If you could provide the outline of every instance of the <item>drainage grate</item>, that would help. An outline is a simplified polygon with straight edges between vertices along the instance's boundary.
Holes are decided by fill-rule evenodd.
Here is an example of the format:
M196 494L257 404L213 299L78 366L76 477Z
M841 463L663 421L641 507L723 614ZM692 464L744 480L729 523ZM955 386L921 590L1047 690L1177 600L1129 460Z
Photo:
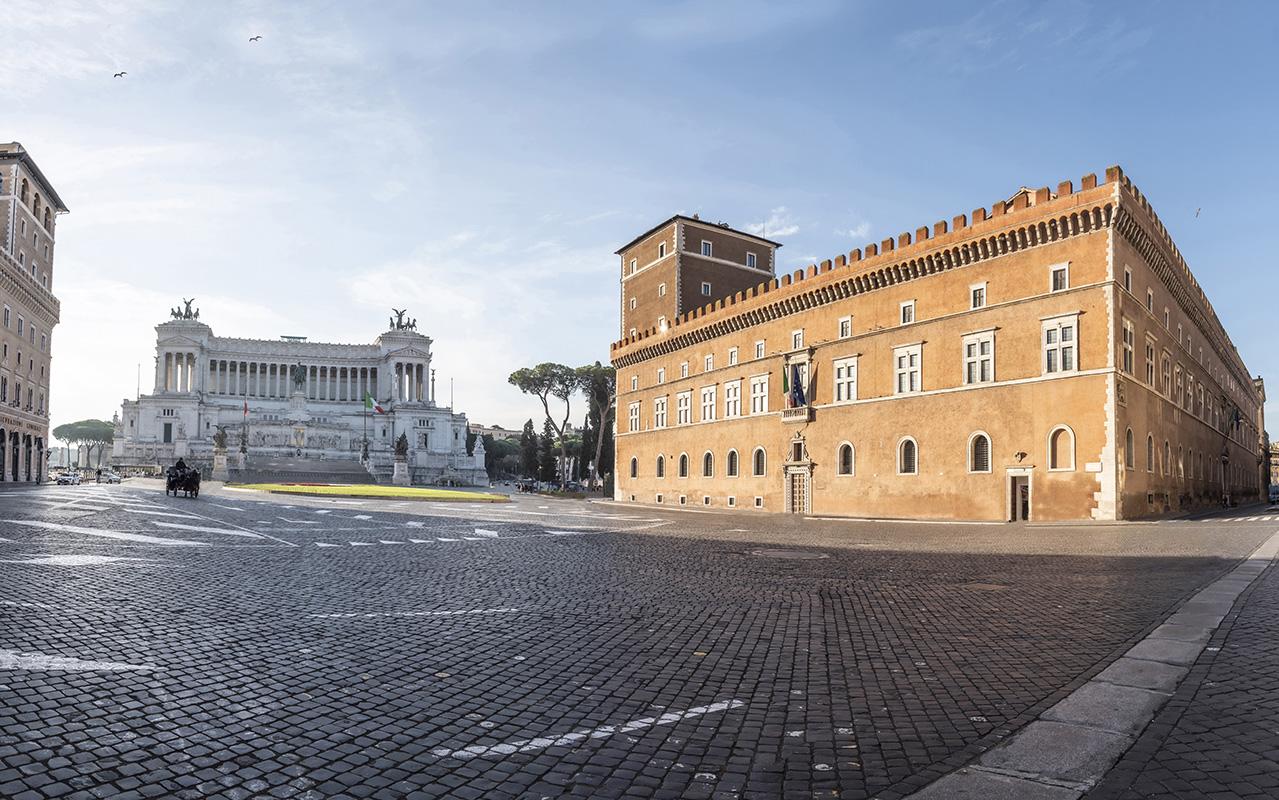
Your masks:
M828 554L819 552L798 550L780 549L769 549L759 549L750 551L752 555L771 558L803 560L816 560L829 558Z

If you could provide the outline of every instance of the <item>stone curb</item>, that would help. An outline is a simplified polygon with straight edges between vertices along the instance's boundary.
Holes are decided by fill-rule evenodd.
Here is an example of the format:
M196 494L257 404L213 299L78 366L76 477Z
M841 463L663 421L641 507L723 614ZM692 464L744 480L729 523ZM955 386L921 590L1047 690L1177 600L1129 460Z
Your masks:
M1237 615L1235 606L1279 553L1279 535L1277 531L1233 569L1196 593L1163 623L1114 662L1043 713L1038 718L966 766L944 776L907 797L922 800L945 800L956 798L1043 800L1075 800L1099 783L1173 697L1176 689L1214 637L1223 634L1222 620Z

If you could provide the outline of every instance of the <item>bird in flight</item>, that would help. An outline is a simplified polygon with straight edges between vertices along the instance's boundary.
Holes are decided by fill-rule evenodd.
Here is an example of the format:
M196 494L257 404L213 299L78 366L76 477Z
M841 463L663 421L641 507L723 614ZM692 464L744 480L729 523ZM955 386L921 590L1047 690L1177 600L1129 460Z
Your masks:
M249 38L249 42L254 42L258 41L262 39L262 35L256 35L254 36Z
M1196 218L1198 218L1200 214L1201 208L1197 208L1195 215Z
M113 75L114 78L120 78L128 74L126 73L128 72L120 71L122 72L118 72Z

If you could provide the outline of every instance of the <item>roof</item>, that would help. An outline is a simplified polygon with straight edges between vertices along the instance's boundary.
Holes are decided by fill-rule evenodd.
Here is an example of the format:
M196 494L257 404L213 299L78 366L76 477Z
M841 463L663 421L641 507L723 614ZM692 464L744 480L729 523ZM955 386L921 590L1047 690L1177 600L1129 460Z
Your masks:
M0 145L0 159L7 160L16 160L24 164L31 173L44 187L47 197L57 208L61 213L69 210L56 191L25 148L18 141Z
M733 228L724 224L719 224L698 218L680 214L676 214L639 235L615 252L619 255L640 241L648 237L660 229L678 220L703 225L709 228L717 228L729 231L737 235L768 244L774 247L782 247L781 243L777 242Z

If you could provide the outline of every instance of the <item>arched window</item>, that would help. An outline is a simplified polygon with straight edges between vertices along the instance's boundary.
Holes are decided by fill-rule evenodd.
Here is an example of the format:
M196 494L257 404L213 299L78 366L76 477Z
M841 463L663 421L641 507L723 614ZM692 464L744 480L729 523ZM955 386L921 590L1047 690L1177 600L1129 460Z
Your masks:
M991 461L990 454L991 448L989 436L983 432L976 432L969 439L969 471L973 473L991 473Z
M918 461L917 444L912 438L907 437L900 441L898 447L898 474L907 475L917 474Z
M1073 471L1075 467L1075 438L1072 430L1067 426L1062 425L1056 427L1050 432L1048 440L1048 452L1049 470L1062 471Z
M837 454L837 471L839 475L850 476L854 475L855 464L854 449L851 443L846 442L840 445Z
M1165 442L1163 462L1164 470L1164 474L1169 477L1173 476L1174 469L1172 459L1172 453L1170 444L1167 439Z
M755 449L753 456L753 472L754 476L764 476L766 471L766 454L764 448L760 447Z
M712 477L714 473L713 464L713 455L709 450L703 455L702 473L703 477Z
M633 457L630 462L630 478L636 478L638 474L638 458Z
M1126 430L1125 443L1125 465L1127 469L1135 469L1134 436L1131 428Z
M1184 479L1185 475L1184 447L1179 445L1178 451L1177 472L1177 477Z
M28 199L28 181L24 178L22 181L20 191L20 202L26 203Z
M1155 452L1153 436L1148 435L1146 453L1146 471L1152 473L1154 470L1154 460Z
M51 215L50 210L47 206L44 211L43 220L43 224L46 230L48 230L50 226L51 220Z
M34 194L32 206L33 211L33 215L38 221L41 208L41 199L38 192Z
M665 460L663 455L658 455L656 463L656 477L660 478L664 478L665 470Z
M726 466L726 475L729 477L737 477L739 468L738 461L738 454L736 450L729 450L727 455Z
M689 473L689 459L687 453L683 453L679 456L678 467L678 477L683 478L687 478Z

